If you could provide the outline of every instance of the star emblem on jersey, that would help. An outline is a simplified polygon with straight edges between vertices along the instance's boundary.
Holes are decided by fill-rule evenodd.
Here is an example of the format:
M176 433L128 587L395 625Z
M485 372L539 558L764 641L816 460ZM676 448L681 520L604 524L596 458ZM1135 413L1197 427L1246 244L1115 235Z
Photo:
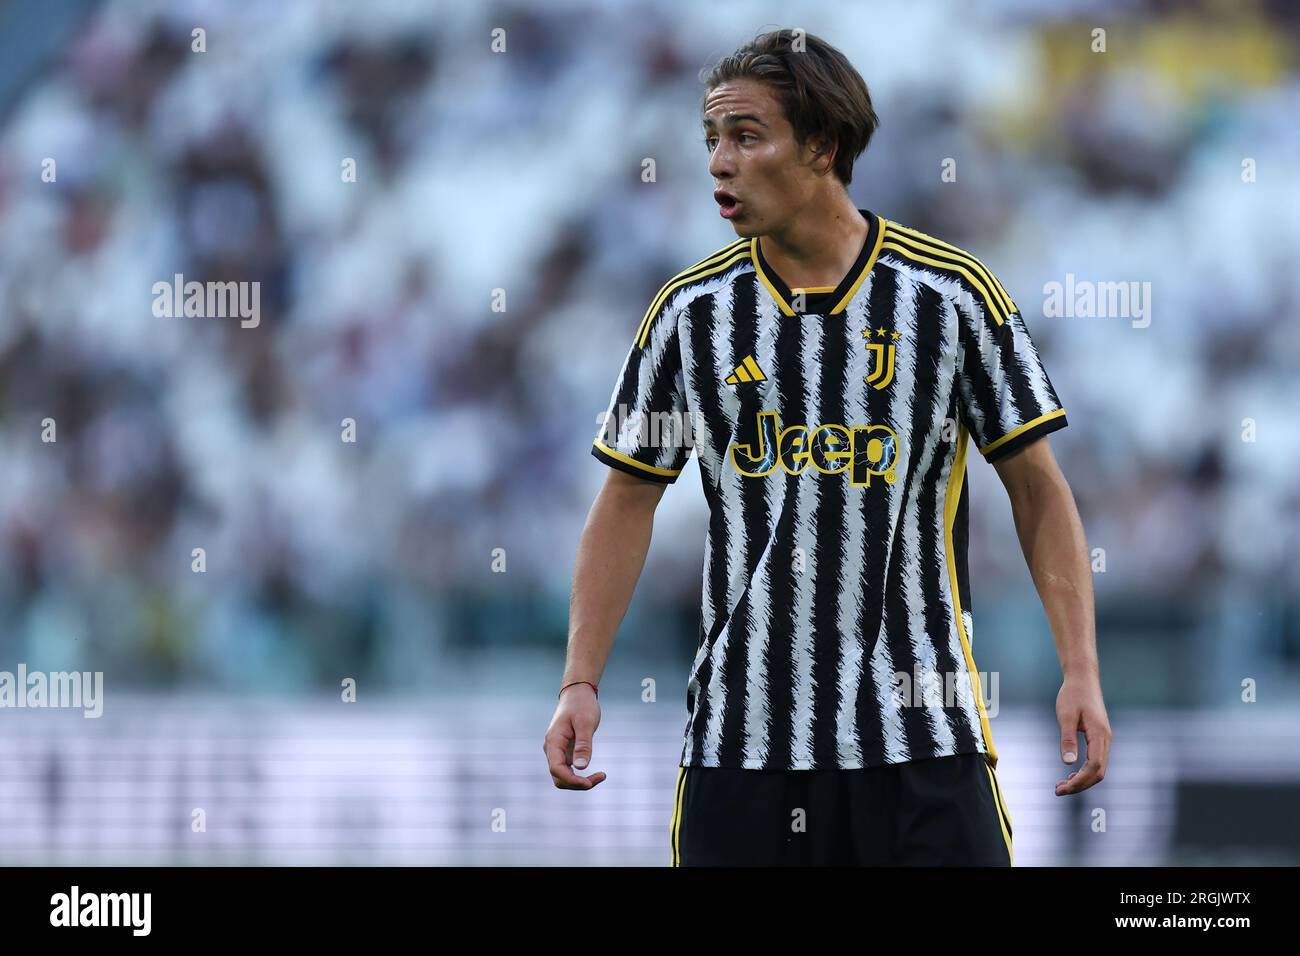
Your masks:
M765 381L767 377L752 355L746 355L744 360L737 366L731 375L727 376L723 381L727 384L735 385L741 383Z
M862 332L863 337L868 339L867 347L869 352L874 358L874 370L863 379L877 389L882 389L889 385L893 377L896 346L893 341L872 342L873 330L868 329ZM873 331L883 340L886 336L888 331L882 327ZM901 335L895 331L890 334L893 340L897 340Z

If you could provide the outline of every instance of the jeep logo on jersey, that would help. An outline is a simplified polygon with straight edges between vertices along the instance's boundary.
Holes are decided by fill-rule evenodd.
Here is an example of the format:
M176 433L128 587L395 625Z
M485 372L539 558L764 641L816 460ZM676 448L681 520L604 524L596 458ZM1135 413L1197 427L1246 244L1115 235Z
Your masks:
M873 476L881 476L890 484L895 482L899 448L896 433L886 425L845 426L837 424L808 425L800 424L781 427L777 411L762 411L757 416L757 439L749 444L734 443L728 448L735 469L747 477L764 477L779 466L792 475L801 475L810 463L818 473L833 475L849 472L851 485L869 487Z

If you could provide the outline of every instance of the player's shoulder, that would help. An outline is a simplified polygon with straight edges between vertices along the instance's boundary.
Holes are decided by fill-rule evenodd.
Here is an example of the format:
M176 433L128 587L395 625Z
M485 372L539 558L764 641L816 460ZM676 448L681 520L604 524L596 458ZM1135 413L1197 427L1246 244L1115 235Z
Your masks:
M749 262L751 239L738 238L678 272L661 285L651 302L638 328L636 341L638 345L644 345L651 328L667 314L679 310L697 296L710 292L721 276L739 264Z
M880 256L887 264L907 273L914 279L935 289L942 294L950 295L954 289L966 291L977 297L1000 326L1018 308L992 270L981 260L965 249L906 225L882 218L883 228Z

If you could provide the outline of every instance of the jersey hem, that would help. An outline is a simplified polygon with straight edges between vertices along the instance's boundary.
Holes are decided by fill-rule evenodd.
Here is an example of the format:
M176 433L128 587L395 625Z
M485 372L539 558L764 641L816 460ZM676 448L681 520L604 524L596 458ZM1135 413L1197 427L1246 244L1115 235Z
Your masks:
M715 754L704 753L700 759L688 758L679 761L678 767L690 768L746 769L779 772L794 770L851 770L890 766L936 758L976 753L988 756L988 751L981 745L950 748L921 756L911 756L896 760L887 760L883 762L872 762L857 760L818 765L810 761L795 761L787 766L770 766L761 758L747 758L739 761L734 759L723 761Z

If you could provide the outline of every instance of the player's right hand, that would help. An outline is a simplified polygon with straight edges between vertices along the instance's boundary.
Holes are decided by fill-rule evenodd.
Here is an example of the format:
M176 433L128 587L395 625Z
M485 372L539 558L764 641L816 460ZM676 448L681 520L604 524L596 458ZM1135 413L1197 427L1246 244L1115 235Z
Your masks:
M577 775L572 768L585 769L590 765L593 738L600 721L600 709L595 692L589 685L580 683L564 688L551 723L544 738L543 748L555 786L560 789L589 790L607 778L604 772L595 772L585 777Z

